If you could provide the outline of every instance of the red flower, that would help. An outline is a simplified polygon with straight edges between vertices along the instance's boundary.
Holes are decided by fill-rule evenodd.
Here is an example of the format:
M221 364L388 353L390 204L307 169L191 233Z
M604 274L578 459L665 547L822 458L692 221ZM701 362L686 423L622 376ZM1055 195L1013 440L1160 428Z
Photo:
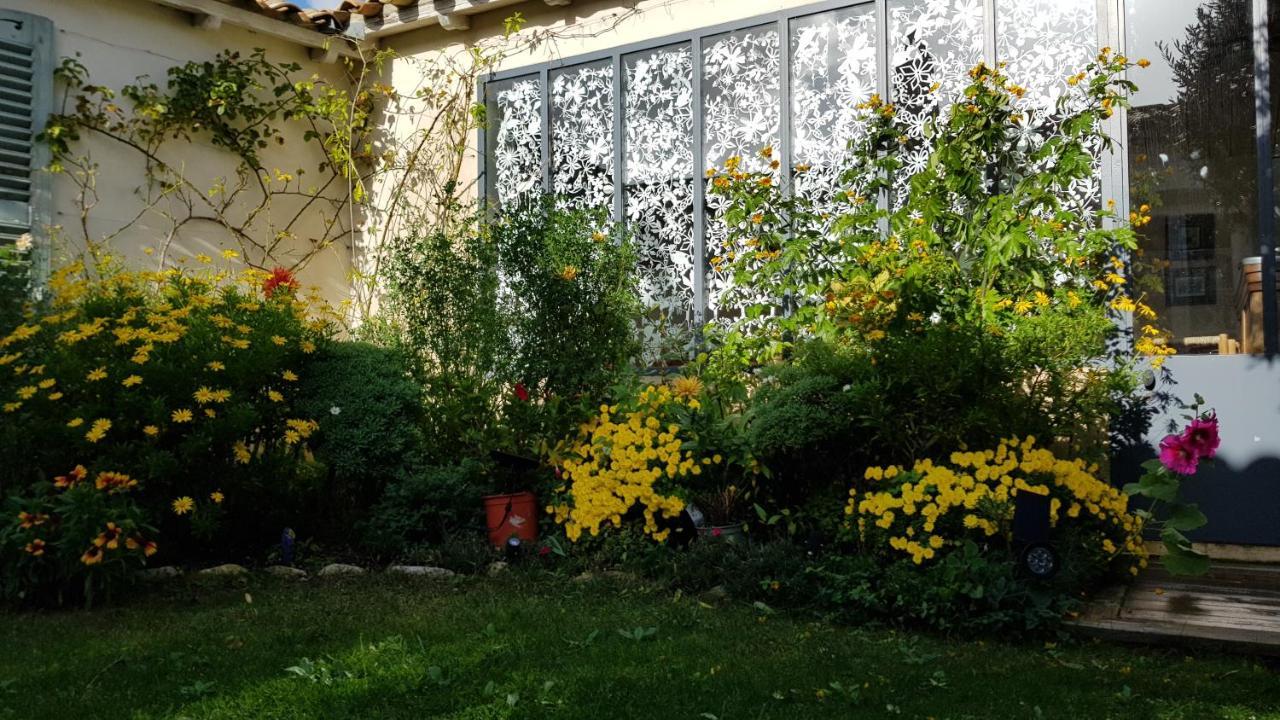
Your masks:
M717 527L718 528L713 528L711 532L712 536L717 538L721 537L722 533L722 529Z
M523 383L517 382L514 388L514 394L521 402L528 402L530 399L530 395L527 389Z
M263 287L264 295L269 298L273 297L276 290L283 287L290 293L297 289L300 285L292 272L288 269L281 267L276 267L265 281Z
M551 548L545 545L539 548L539 555L545 557L551 553Z
M1201 458L1214 458L1220 443L1219 424L1215 413L1206 418L1195 418L1183 434L1183 441Z
M1180 475L1194 475L1197 469L1199 457L1194 449L1186 440L1184 436L1178 435L1168 435L1160 442L1160 462L1171 471Z

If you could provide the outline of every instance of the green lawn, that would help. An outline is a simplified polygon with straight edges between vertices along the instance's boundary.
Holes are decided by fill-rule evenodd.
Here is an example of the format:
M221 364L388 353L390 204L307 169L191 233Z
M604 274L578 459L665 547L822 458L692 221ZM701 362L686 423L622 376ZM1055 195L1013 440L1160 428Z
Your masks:
M27 718L586 718L927 718L1280 718L1280 674L1256 660L1178 651L1143 650L1097 643L1023 644L948 640L886 630L839 627L738 605L715 607L670 593L608 581L579 584L518 574L499 579L469 579L456 584L386 578L289 584L254 577L244 588L199 589L179 584L116 608L90 612L0 615L0 717Z

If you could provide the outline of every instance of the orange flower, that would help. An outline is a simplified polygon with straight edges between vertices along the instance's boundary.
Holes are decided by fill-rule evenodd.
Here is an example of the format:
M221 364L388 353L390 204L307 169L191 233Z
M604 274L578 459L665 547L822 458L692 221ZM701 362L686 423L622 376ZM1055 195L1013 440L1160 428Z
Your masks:
M286 268L280 267L276 267L268 278L264 282L263 287L264 295L269 298L273 297L276 291L283 287L289 294L298 289L299 284L292 272Z
M103 558L103 550L95 545L86 550L82 555L80 559L83 564L90 566L100 563Z
M38 557L42 556L45 552L46 544L44 540L37 538L26 544L25 551L33 556Z

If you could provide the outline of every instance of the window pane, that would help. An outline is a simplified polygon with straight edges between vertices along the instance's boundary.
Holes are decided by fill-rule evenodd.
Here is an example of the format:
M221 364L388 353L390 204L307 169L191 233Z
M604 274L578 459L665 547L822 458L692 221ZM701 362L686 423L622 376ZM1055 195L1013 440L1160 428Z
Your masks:
M968 71L983 59L984 49L983 0L889 0L889 29L891 48L891 99L897 109L898 117L908 123L908 134L917 149L903 155L904 166L894 181L896 190L901 193L911 176L923 168L928 156L928 147L921 147L925 123L957 98L969 82Z
M1026 95L1017 101L1019 107L1052 117L1057 116L1058 102L1068 89L1067 76L1080 71L1098 54L1097 0L996 0L996 54L998 62L1008 63L1005 70L1013 83L1026 88ZM1078 209L1100 208L1101 194L1098 172L1091 177L1075 181L1070 188L1069 202ZM1028 140L1041 143L1048 134L1029 124L1023 128ZM1094 164L1100 169L1101 146L1093 148L1099 161ZM1078 108L1067 107L1068 113Z
M703 106L703 137L705 161L708 167L722 167L730 157L741 157L743 172L771 172L775 179L779 178L780 108L780 47L778 30L772 25L705 38L703 42L703 76L701 82ZM706 201L705 246L708 260L714 263L708 271L708 303L716 317L732 317L734 310L722 307L722 296L731 284L726 262L715 262L743 249L729 247L727 227L720 218L725 210L725 200L711 192L709 180L707 184ZM761 154L766 147L773 149L768 159Z
M641 300L647 311L641 325L646 362L683 355L691 345L694 320L694 247L693 192L694 172L692 107L693 95L692 46L684 44L628 55L623 58L624 115L623 120L625 172L624 213L637 250Z
M613 195L613 123L614 119L613 82L613 65L609 59L600 62L550 72L552 185L559 204L564 207L610 207Z
M1256 339L1250 275L1258 260L1255 130L1250 7L1248 0L1126 0L1127 51L1131 57L1150 59L1151 66L1130 76L1139 84L1128 119L1130 175L1129 208L1139 216L1141 252L1135 265L1135 285L1158 316L1156 323L1170 331L1169 341L1179 354L1230 354L1261 351ZM1138 332L1151 332L1141 317L1137 318Z
M502 207L528 195L541 193L542 169L541 144L543 128L541 119L542 99L541 84L538 77L530 76L486 84L488 129L487 136L487 156L490 161L489 199Z
M791 56L791 141L792 167L808 166L794 176L794 191L820 202L828 201L848 156L848 144L866 127L857 106L869 99L876 89L877 79L875 10L872 4L798 18L792 22L790 30Z

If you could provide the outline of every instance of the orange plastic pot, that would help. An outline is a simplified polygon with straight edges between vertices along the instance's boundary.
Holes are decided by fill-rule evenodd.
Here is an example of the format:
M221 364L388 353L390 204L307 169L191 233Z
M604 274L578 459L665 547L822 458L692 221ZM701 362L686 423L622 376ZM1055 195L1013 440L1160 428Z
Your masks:
M531 543L537 540L537 500L535 494L527 492L493 495L484 497L489 540L495 547L504 548L511 537L517 537L524 543Z

